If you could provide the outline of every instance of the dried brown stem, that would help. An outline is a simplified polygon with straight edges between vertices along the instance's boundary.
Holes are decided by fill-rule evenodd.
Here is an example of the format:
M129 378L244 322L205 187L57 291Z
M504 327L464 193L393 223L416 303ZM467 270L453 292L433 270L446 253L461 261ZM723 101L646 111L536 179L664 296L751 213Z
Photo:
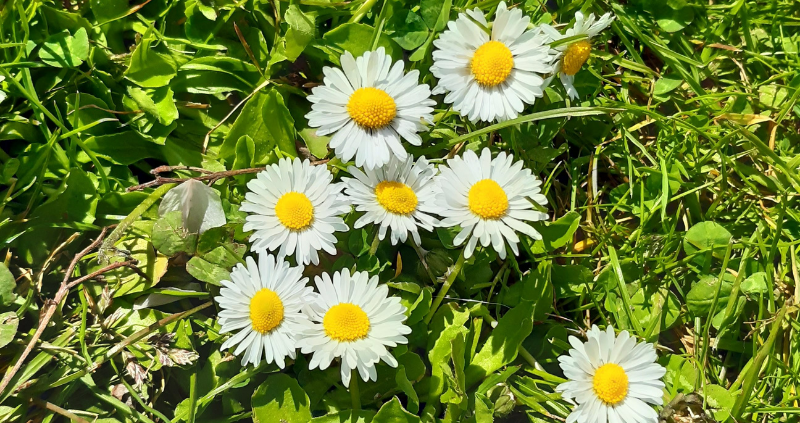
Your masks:
M41 316L39 324L35 333L31 338L23 352L12 368L5 374L0 384L0 394L5 390L12 379L21 368L25 360L37 343L60 304L71 288L85 281L116 268L125 266L130 267L135 265L135 260L115 263L105 267L88 275L81 277L70 282L70 278L78 262L87 254L98 247L106 234L108 227L102 229L100 234L91 244L74 256L68 267L59 289L52 300L46 301L46 310Z
M204 169L186 166L160 166L150 171L157 178L148 182L127 188L127 192L137 191L169 183L181 183L191 179L202 181L209 181L212 183L220 179L231 177L239 175L257 173L266 169L264 167L240 169L216 172L211 172ZM185 178L179 178L163 177L159 175L162 173L170 172L177 170L187 170L204 173L204 175L195 177ZM312 165L320 165L328 163L330 159L325 159L311 162Z

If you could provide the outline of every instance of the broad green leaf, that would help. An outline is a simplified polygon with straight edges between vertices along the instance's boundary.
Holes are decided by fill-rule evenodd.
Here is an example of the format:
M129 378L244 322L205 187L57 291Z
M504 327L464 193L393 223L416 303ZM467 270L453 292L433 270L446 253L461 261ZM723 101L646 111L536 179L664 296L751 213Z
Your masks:
M741 284L741 291L746 294L753 296L757 298L761 294L767 294L769 291L767 281L767 276L765 272L756 272L745 279Z
M194 59L182 65L178 71L184 73L188 71L196 71L200 73L207 72L211 72L209 75L214 78L220 78L219 73L228 75L254 88L260 79L261 75L256 67L250 63L236 58L218 55L219 56L210 56Z
M3 348L13 340L16 334L19 322L19 319L15 312L8 312L0 314L0 348Z
M572 241L572 238L580 223L580 214L574 211L570 211L552 223L536 222L531 225L542 235L542 240L538 240L533 243L530 249L532 254L540 254L554 250L563 247Z
M492 423L493 421L494 407L490 400L484 395L479 393L475 393L475 412L474 419L475 423Z
M709 408L713 409L713 414L715 419L720 422L726 421L730 416L730 412L734 405L736 399L735 395L723 387L718 385L706 385L703 390L705 399L708 403Z
M677 89L683 82L683 78L676 75L667 75L658 79L655 84L654 91L654 95L664 95Z
M169 87L145 90L134 86L129 86L127 91L129 96L135 101L139 108L164 125L169 125L180 116L174 101L174 94Z
M125 77L142 87L155 88L163 87L168 85L171 79L175 77L177 73L177 67L175 62L161 53L156 52L151 46L154 40L148 31L142 36L142 40L131 56L129 68L125 71Z
M275 422L279 415L282 423L308 423L312 416L310 410L308 397L298 383L296 379L286 374L275 374L268 377L256 390L252 396L253 423L266 423Z
M5 306L13 302L16 297L14 291L16 287L15 279L13 275L9 270L4 263L0 262L0 306Z
M297 153L295 145L296 135L294 127L294 120L285 104L283 96L275 89L270 89L263 104L262 113L263 120L268 123L267 129L278 148L281 152L292 157L296 157Z
M117 119L114 115L106 111L112 109L104 101L90 94L84 93L71 93L66 96L67 111L68 115L66 119L74 129L85 127L93 123L103 119ZM87 129L81 132L82 134L103 135L114 131L121 124L118 122L103 122Z
M405 50L414 50L423 44L427 38L429 30L424 21L415 13L409 10L404 10L393 15L386 23L386 30L393 31L391 38Z
M430 363L445 363L449 361L452 353L452 348L451 341L460 335L466 336L468 330L464 325L469 316L469 311L457 311L456 309L446 308L448 309L438 311L431 325L432 331L429 342L431 338L435 339L432 346L429 350L428 357ZM444 375L441 367L438 365L432 365L429 393L429 398L437 398L443 393L445 385L444 380ZM444 317L449 309L452 313L452 320L445 319L443 329L437 334L435 327L436 317Z
M129 0L90 0L89 3L93 14L98 23L101 24L111 21L124 16L129 12Z
M372 423L417 423L421 421L420 418L412 414L405 410L397 397L393 397L391 400L383 404L383 405L373 418Z
M556 291L556 298L560 299L578 296L585 292L593 286L593 277L591 269L580 265L560 265L554 264L551 271L551 282Z
M716 312L723 310L727 305L733 284L733 279L732 275L726 273L723 278L723 282L720 288L718 277L709 275L702 277L689 291L686 296L686 304L690 313L694 316L699 317L706 317L709 313L718 289L719 289L719 296L716 306Z
M505 314L498 322L497 326L492 331L490 336L469 365L466 372L467 386L471 386L480 381L485 377L513 361L517 355L518 349L524 339L530 334L533 324L533 316L535 305L533 301L525 300Z
M291 4L287 9L284 18L287 24L290 26L284 38L283 45L283 54L289 62L294 62L308 45L314 38L316 27L314 16L305 14L299 6L295 4Z
M83 27L76 31L74 37L67 31L59 32L48 37L39 50L39 58L48 65L56 67L69 68L79 67L89 56L89 45L87 32Z
M295 136L294 129L294 122L286 107L282 97L273 87L265 91L261 91L255 94L244 106L239 116L234 123L226 137L220 150L220 156L230 160L234 157L236 145L241 137L246 135L250 137L254 143L254 155L251 163L255 165L262 165L268 163L276 146L283 152L293 157L297 155L294 145Z
M333 48L335 52L331 58L333 62L339 64L339 56L345 51L349 51L355 58L361 55L365 52L371 50L374 27L360 23L345 23L328 32L323 36L323 40L326 46ZM378 47L384 47L387 54L391 56L396 60L402 58L402 51L399 46L385 35L383 34L379 37Z
M166 213L162 218L158 219L153 227L151 239L154 247L161 253L167 256L173 256L181 252L192 254L195 250L197 243L197 234L188 232L183 223L182 214L181 210L176 210Z
M685 0L656 0L651 3L649 8L655 17L658 24L661 28L670 33L680 31L692 22L694 15L692 7L687 4Z
M298 131L298 135L303 139L311 154L315 157L321 159L327 157L329 151L328 145L332 136L318 136L316 133L317 128L304 128Z
M428 28L437 32L443 30L449 20L450 11L452 6L452 0L422 0L420 4L421 8L421 15L424 22Z
M686 233L684 237L684 248L687 254L693 253L699 250L713 249L714 256L721 258L724 253L726 246L731 242L732 236L729 231L719 224L712 221L708 221L698 223L691 227Z
M221 280L228 280L230 277L230 271L217 265L211 263L199 257L192 257L186 265L186 271L196 279L215 285L221 286Z

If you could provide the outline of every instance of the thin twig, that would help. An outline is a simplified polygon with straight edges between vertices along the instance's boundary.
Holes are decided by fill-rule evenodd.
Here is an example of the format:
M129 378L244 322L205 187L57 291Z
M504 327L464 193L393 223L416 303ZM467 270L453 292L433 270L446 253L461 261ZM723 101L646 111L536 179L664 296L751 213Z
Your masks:
M116 263L114 267L109 266L82 278L77 279L70 284L69 280L78 262L87 254L99 246L109 228L105 227L94 241L88 246L77 254L70 263L59 289L52 300L46 301L47 309L42 315L37 329L23 352L10 371L6 372L0 385L0 394L6 389L11 380L19 370L39 339L64 298L72 287L85 280L90 278L87 276L95 277L100 274L117 267L125 265L132 265L128 262Z
M206 181L215 182L220 179L246 174L258 173L265 170L265 167L250 168L213 172L204 169L185 166L160 166L150 171L155 175L156 179L148 182L127 188L127 192L137 191L169 183L181 183L189 180ZM204 173L204 175L195 177L181 178L163 177L159 174L175 170L189 170ZM331 159L322 159L324 160L311 161L311 165L322 165L328 163Z

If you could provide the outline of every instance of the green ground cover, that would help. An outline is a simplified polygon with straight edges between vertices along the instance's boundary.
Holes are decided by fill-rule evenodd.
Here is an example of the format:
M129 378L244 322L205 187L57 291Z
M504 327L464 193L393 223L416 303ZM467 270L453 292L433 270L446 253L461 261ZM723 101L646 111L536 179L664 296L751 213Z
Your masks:
M323 83L323 66L339 66L343 51L357 55L380 47L433 88L433 42L459 14L476 7L491 18L500 1L446 0L289 0L0 0L0 367L5 375L0 392L0 422L234 422L266 422L565 421L573 406L554 390L565 379L557 358L568 353L570 334L582 340L593 324L625 331L656 346L659 364L666 368L660 420L685 423L693 420L795 422L800 408L800 278L798 269L800 166L800 2L793 0L696 1L692 0L528 0L508 5L531 17L531 26L548 23L563 32L579 12L616 15L612 25L595 38L590 59L574 78L579 97L570 101L556 76L544 95L512 121L470 123L436 95L434 118L418 147L403 143L409 153L439 165L467 150L511 153L542 181L550 221L533 223L544 240L520 236L519 253L502 259L490 248L481 248L464 261L452 227L423 232L420 245L377 240L372 225L353 230L358 211L344 216L351 230L337 233L337 255L322 254L318 265L305 266L307 276L347 269L375 274L408 309L409 342L391 350L399 366L377 365L377 381L343 386L337 363L325 370L309 370L310 355L299 354L282 369L274 364L246 365L220 345L229 337L218 324L220 282L248 254L250 233L243 230L246 213L239 210L255 171L286 157L308 158L340 178L349 176L348 166L327 147L332 137L317 135L306 119L311 89ZM200 178L219 193L227 224L195 236L181 229L181 214L159 216L158 205L170 188L188 178ZM452 282L440 306L435 298Z

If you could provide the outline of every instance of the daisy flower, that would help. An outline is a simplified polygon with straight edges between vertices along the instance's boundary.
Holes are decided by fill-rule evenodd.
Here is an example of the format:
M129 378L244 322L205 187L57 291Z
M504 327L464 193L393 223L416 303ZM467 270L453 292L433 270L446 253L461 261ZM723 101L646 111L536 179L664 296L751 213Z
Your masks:
M273 251L278 250L279 259L296 253L296 262L302 264L319 263L318 251L322 249L330 254L336 254L334 231L347 231L348 227L340 216L350 211L350 206L342 193L343 184L331 184L333 176L325 166L313 166L306 160L284 158L268 167L247 184L248 192L239 210L249 213L243 226L244 231L255 231L250 238L252 251L268 250Z
M547 37L549 42L584 34L586 38L555 47L557 51L561 52L561 56L556 65L554 73L558 73L561 81L567 91L568 96L573 99L578 98L578 93L574 86L574 76L591 55L591 39L610 25L614 18L611 13L606 13L596 21L593 12L585 19L583 13L578 11L575 16L575 24L562 35L549 25L542 25L541 29Z
M412 330L402 323L406 320L405 309L398 297L389 297L387 285L378 285L378 276L369 277L368 272L356 272L352 274L346 268L339 272L335 272L332 279L326 272L314 279L319 293L314 301L307 308L311 321L305 323L298 344L304 354L313 353L308 369L319 368L323 370L329 367L335 357L341 357L341 377L344 385L349 386L352 369L357 369L363 380L377 381L376 363L381 360L393 368L399 364L387 348L407 343L406 335Z
M437 222L429 213L434 212L435 183L433 179L436 171L433 165L429 164L426 158L421 157L415 162L413 157L409 156L404 160L393 158L385 166L371 170L362 171L354 167L349 167L348 171L356 178L342 178L346 185L345 192L358 211L366 213L356 221L354 228L360 228L370 223L379 224L379 239L383 240L389 228L391 228L391 241L394 246L398 241L405 242L410 232L418 246L421 242L417 227L431 231Z
M583 343L573 336L568 337L573 349L569 350L569 355L559 357L560 366L569 381L559 385L556 389L564 398L575 401L578 405L567 418L567 423L658 423L658 415L649 404L661 405L664 385L661 379L667 370L656 362L657 356L653 345L649 343L638 343L624 330L616 337L613 328L609 326L604 333L594 326L588 333L588 342Z
M430 70L440 81L433 94L448 92L444 102L453 104L453 109L468 117L471 121L513 120L524 109L524 103L533 104L536 98L543 95L543 78L539 74L553 73L553 62L556 56L547 43L547 39L536 29L526 30L531 18L523 15L520 9L508 10L504 2L499 2L490 34L483 30L490 26L478 7L460 14L457 20L448 23L448 27L434 43L437 49L433 54L434 63Z
M313 288L306 286L309 278L302 277L303 266L291 267L288 263L268 254L260 254L258 265L250 255L246 259L246 266L239 264L230 272L230 280L223 280L220 295L214 298L223 310L218 313L222 332L237 332L222 344L221 351L235 346L234 355L243 354L242 365L252 364L258 366L263 358L268 363L274 362L282 369L285 365L285 357L295 358L296 335L308 317L300 311L303 305L314 298Z
M527 169L523 169L523 161L513 162L513 156L501 151L493 160L489 149L485 147L480 157L474 152L468 149L462 157L449 159L446 166L438 167L441 173L437 178L438 187L441 192L437 199L437 208L436 213L444 217L439 226L448 227L460 225L461 230L454 240L454 244L459 245L468 239L464 253L466 259L471 256L478 241L485 247L491 244L502 259L506 257L506 241L515 255L519 254L517 245L519 238L515 232L521 232L536 240L542 239L540 233L523 221L540 221L548 218L547 214L534 209L533 203L545 206L547 201L540 188L542 182Z
M407 154L401 142L401 138L418 147L422 141L417 133L427 129L423 121L432 122L432 114L435 101L429 98L431 94L429 86L425 84L418 84L419 70L414 70L404 75L404 61L393 62L382 46L376 52L367 52L355 59L347 50L341 57L342 68L324 67L324 85L314 88L308 99L312 103L312 110L305 116L309 121L309 126L318 128L317 135L333 134L329 146L335 150L336 156L346 162L355 158L356 166L372 169L386 164L392 155L404 161Z

